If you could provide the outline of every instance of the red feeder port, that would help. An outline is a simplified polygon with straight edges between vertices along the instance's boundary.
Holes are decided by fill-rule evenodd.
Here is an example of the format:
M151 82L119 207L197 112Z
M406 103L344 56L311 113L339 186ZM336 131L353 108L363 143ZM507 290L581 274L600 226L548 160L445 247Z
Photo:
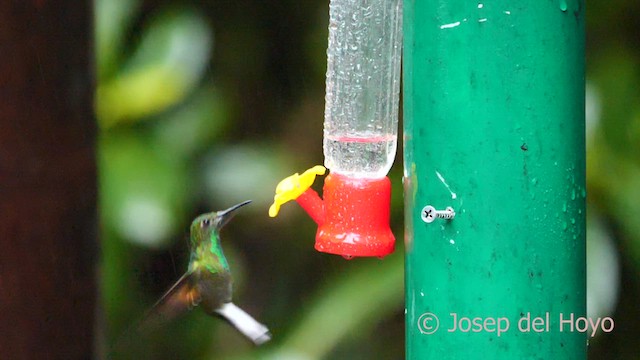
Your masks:
M315 246L316 250L327 253L341 255L346 258L375 256L382 257L394 252L395 238L389 227L390 213L391 184L387 177L380 179L363 179L351 178L337 174L329 174L325 180L323 191L324 200L321 200L315 191L309 189L297 198L296 200L310 215L319 225L317 233Z

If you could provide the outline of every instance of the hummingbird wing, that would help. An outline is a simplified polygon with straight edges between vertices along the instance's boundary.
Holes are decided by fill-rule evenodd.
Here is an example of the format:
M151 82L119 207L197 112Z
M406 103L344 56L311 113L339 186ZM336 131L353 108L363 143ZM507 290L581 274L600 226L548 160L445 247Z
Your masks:
M189 271L182 276L138 321L132 325L121 334L112 346L106 359L110 359L116 354L125 354L135 343L140 341L140 336L145 337L150 335L161 326L197 305L200 300L199 290L193 285L195 282L193 271Z
M196 306L201 302L201 296L198 288L195 284L194 271L189 271L182 276L145 314L140 321L137 327L138 331L152 331L161 325L175 318Z
M267 327L257 321L247 313L231 302L229 302L224 304L219 308L214 311L225 319L239 331L256 345L260 345L270 340L271 339L271 335Z

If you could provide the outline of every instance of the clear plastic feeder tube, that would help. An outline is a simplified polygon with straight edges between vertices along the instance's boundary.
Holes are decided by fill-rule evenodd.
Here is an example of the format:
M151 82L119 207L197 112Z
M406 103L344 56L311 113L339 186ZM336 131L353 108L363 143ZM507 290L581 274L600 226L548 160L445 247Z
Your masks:
M326 96L324 128L324 147L325 166L333 172L350 177L375 179L385 177L392 165L397 146L398 111L402 34L402 0L331 0L328 51L328 65L326 79Z

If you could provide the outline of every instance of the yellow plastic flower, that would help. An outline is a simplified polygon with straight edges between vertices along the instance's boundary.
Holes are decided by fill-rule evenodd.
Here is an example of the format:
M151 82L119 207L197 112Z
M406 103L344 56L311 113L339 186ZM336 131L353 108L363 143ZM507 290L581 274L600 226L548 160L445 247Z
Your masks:
M277 185L274 198L274 202L269 209L269 216L273 217L277 216L281 205L289 201L296 199L312 185L317 175L324 175L327 169L319 164L307 170L301 175L296 173L284 179Z

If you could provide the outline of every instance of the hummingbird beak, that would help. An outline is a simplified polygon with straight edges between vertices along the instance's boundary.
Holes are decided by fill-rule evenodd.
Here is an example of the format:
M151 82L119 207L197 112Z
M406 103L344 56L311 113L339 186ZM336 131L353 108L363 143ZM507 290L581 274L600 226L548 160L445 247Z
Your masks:
M251 203L251 200L248 200L241 203L235 205L225 210L218 212L217 216L219 219L217 228L219 229L223 227L226 223L228 223L231 218L235 215L235 211L241 207Z

